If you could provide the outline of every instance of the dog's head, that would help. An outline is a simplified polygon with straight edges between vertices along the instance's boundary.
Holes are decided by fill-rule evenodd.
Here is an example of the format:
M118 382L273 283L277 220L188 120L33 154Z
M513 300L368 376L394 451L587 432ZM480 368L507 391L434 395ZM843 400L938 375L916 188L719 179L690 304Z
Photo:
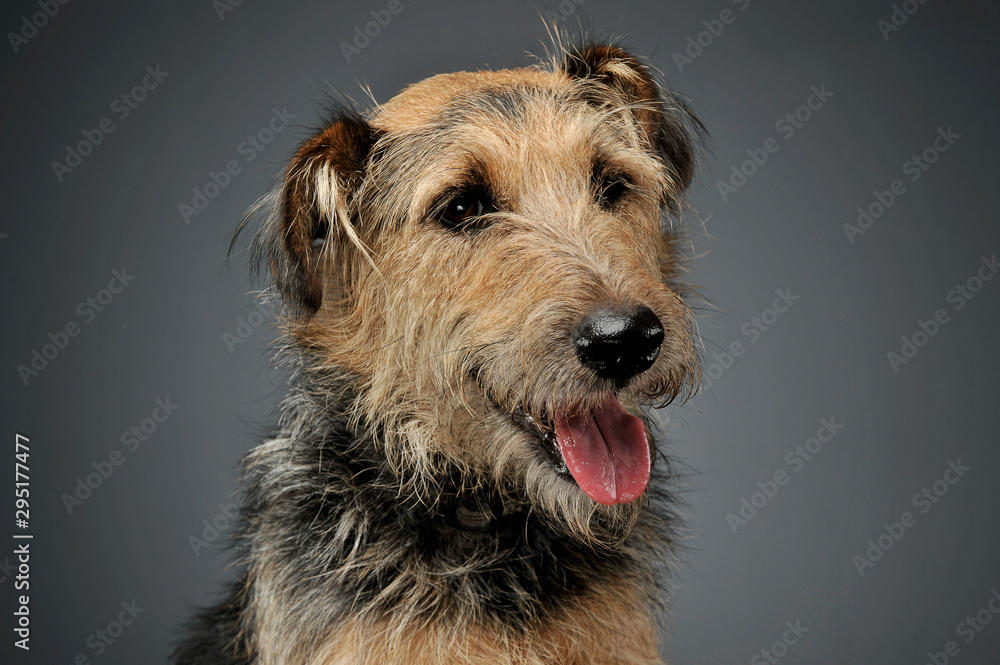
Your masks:
M524 501L591 541L627 532L643 506L654 453L639 406L668 402L693 384L697 370L689 312L679 292L677 240L663 219L677 213L695 167L690 130L700 127L679 100L659 86L645 65L616 45L594 44L561 51L553 67L440 75L415 84L366 117L342 112L300 147L274 200L275 209L257 236L257 248L269 262L286 314L290 345L312 359L305 370L314 381L347 380L356 399L352 416L380 442L403 487L433 494L443 477L460 477L465 485L486 487L514 501Z

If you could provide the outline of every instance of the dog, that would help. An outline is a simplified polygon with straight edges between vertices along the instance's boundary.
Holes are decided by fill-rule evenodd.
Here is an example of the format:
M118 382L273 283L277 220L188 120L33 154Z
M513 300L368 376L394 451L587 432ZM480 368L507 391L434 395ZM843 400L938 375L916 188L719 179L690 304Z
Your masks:
M685 284L679 220L704 129L680 97L659 83L650 68L615 42L579 41L557 48L550 62L520 69L442 74L417 83L365 115L344 105L298 149L278 186L257 205L246 224L259 223L251 253L272 277L282 341L278 356L292 374L275 435L249 453L242 464L242 524L235 536L240 574L225 600L198 615L174 658L179 665L428 665L657 664L664 570L678 548L668 460L658 453L651 421L642 409L692 395L700 380L694 325Z

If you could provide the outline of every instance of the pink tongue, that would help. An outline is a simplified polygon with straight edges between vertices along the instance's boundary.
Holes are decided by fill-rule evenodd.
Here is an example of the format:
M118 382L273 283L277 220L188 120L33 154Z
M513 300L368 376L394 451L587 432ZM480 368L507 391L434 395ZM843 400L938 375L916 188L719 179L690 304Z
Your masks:
M606 505L631 502L640 496L647 486L650 476L650 450L643 421L625 411L616 397L612 396L595 411L570 418L563 414L556 419L555 430L557 441L568 468L583 491L597 502Z

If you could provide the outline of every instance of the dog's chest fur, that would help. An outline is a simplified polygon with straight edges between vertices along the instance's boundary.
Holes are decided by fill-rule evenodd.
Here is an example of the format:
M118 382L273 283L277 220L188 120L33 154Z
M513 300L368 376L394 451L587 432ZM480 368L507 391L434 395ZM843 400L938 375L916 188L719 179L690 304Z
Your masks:
M647 612L651 598L634 590L656 584L636 550L626 546L613 551L597 551L556 530L523 507L504 507L498 499L473 491L458 494L446 489L435 506L416 504L400 496L382 476L385 461L370 441L356 439L343 423L337 428L325 423L321 438L275 439L260 446L248 460L246 524L252 525L247 545L252 555L246 591L271 612L253 625L257 640L287 646L286 662L373 664L378 663L656 663L655 630ZM655 537L650 533L633 534L633 540ZM612 624L602 619L609 611L617 618ZM630 626L631 635L625 640L620 627ZM449 477L441 485L454 488Z

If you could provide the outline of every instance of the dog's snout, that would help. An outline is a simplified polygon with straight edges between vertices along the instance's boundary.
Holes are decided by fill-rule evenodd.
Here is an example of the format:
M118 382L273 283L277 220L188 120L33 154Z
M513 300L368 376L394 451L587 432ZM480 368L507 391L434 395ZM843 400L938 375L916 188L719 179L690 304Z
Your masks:
M650 368L658 356L664 337L664 332L661 322L652 310L645 306L630 309L602 307L590 312L573 332L573 340L579 360L601 377L623 381Z

